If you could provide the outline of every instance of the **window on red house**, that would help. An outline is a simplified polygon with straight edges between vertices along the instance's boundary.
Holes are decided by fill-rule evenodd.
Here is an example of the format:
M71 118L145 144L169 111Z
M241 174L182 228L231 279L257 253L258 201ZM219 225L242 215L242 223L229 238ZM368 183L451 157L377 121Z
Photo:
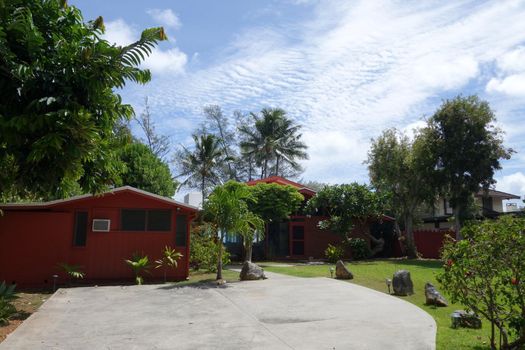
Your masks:
M134 209L122 209L121 214L121 231L171 231L171 210L156 210Z

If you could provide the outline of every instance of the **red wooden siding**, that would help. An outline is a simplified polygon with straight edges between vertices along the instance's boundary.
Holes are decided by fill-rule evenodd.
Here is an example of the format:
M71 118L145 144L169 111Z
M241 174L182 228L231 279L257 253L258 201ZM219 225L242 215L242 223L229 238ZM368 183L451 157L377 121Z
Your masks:
M81 265L87 280L95 281L110 280L132 280L133 276L131 269L125 264L124 259L129 259L134 252L148 255L151 264L162 255L162 251L166 245L173 247L183 255L176 270L169 270L168 278L180 280L187 278L189 270L189 222L197 211L172 202L158 200L132 191L121 191L98 197L90 197L73 201L55 204L47 208L4 208L4 215L0 217L0 281L13 282L21 286L35 286L52 285L52 274L59 274L59 283L64 283L66 276L56 264L63 263ZM134 209L166 209L172 211L171 230L163 232L143 231L120 231L120 211L127 208ZM87 237L85 246L74 246L73 238L75 211L86 211L88 215ZM177 247L175 243L177 215L187 215L188 223L186 230L186 247ZM111 219L110 232L92 232L92 219ZM152 267L150 275L145 276L146 280L159 280L163 278L163 271Z

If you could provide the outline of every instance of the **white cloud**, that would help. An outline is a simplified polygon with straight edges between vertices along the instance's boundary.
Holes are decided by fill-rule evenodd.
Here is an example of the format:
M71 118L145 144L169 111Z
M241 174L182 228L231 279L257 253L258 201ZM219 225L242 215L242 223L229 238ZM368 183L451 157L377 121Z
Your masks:
M142 66L149 69L154 73L183 73L187 62L187 55L176 47L164 50L157 46L153 50L151 54L146 58L142 64ZM103 37L110 42L122 46L130 44L134 42L140 38L140 34L137 30L122 19L119 19L105 23L106 31Z
M520 74L515 74L507 76L501 79L496 78L492 78L488 83L486 87L486 92L497 92L507 94L513 96L525 96L525 72Z
M180 28L181 24L179 17L170 9L148 9L146 12L156 21L161 25L175 29Z
M347 2L322 2L313 7L307 22L283 22L281 26L261 25L242 30L215 61L204 66L200 65L175 81L171 79L160 79L146 89L162 92L150 100L168 113L173 110L181 111L197 120L203 105L214 103L222 105L226 112L238 109L255 112L265 106L280 106L304 126L311 159L305 163L307 169L305 177L321 180L328 176L335 182L366 178L366 168L360 163L365 160L370 138L377 136L383 129L394 126L401 129L432 113L440 103L440 97L464 92L471 83L485 86L486 79L481 74L484 68L497 62L499 72L490 86L490 91L521 93L521 78L512 76L519 73L525 38L525 2L502 1L479 4L474 1L452 2L434 2L362 1ZM133 93L143 95L143 91L138 89Z
M518 195L523 197L525 194L525 174L519 171L512 174L504 176L498 180L496 187L499 190L509 193Z
M144 66L154 72L161 73L182 73L187 62L187 55L183 52L176 48L166 50L162 50L155 48L149 58L147 58L144 63Z
M497 65L500 70L507 73L525 72L525 47L521 46L509 51L500 57L497 61Z
M134 42L139 38L136 31L122 19L118 19L116 20L107 22L105 25L106 30L103 36L108 42L116 44L121 46L128 45Z

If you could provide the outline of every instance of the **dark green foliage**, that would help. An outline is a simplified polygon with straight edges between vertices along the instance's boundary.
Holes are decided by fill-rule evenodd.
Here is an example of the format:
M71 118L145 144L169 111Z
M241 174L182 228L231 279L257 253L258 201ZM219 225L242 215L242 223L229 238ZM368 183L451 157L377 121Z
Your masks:
M100 38L104 28L102 18L85 24L79 10L63 1L55 0L10 0L0 2L0 171L2 178L0 193L3 197L7 191L13 196L26 192L46 199L68 195L80 184L84 192L100 192L117 182L121 168L112 145L113 128L120 119L129 119L133 113L132 107L122 103L120 96L114 92L114 88L122 88L128 80L143 84L150 80L150 72L139 68L139 64L150 54L157 41L167 39L162 28L153 28L144 30L139 41L124 47L115 46Z
M322 229L328 229L345 237L349 234L351 230L355 227L369 234L367 224L371 220L381 219L386 203L387 198L385 194L373 191L371 187L355 183L349 184L326 186L311 199L307 203L306 211L314 215L320 214L324 211L328 214L329 218L318 223Z
M283 173L287 168L296 173L302 171L298 160L309 158L306 152L307 147L301 140L302 136L299 132L301 127L295 124L293 120L287 117L286 112L279 108L266 108L261 111L260 116L251 113L255 125L243 125L239 128L242 138L240 145L243 157L249 159L261 169L261 179L270 175L287 176Z
M350 238L346 243L350 248L352 254L352 258L355 260L360 260L369 258L371 254L371 251L368 244L365 239L359 238Z
M209 272L217 272L218 251L219 251L217 242L212 231L205 225L201 226L198 226L192 229L190 248L190 266L195 270L203 269ZM230 254L223 246L222 260L225 265L230 264Z
M179 169L180 173L177 177L186 177L182 184L192 188L198 188L203 195L203 199L206 199L209 192L214 186L221 183L221 164L225 155L220 141L216 136L209 134L203 134L199 135L193 135L194 145L193 151L184 147L175 157L175 161Z
M13 285L7 286L4 280L0 285L0 325L4 325L4 324L8 323L9 317L15 313L16 309L12 303L12 301L15 297L14 291L16 286L17 285Z
M397 220L404 223L407 249L409 255L414 258L417 254L413 234L413 223L416 210L424 202L433 204L437 191L428 180L433 170L432 160L429 159L429 154L425 150L426 140L421 134L417 133L413 141L396 129L386 129L377 139L373 139L371 148L368 154L368 167L371 184L380 191L390 194L389 212L393 213Z
M499 329L502 339L502 349L523 349L525 342L525 220L521 218L514 218L510 216L504 216L497 220L487 220L480 223L471 223L466 225L462 231L464 239L460 241L449 240L444 246L442 258L445 262L444 269L437 277L443 289L448 292L452 302L458 302L464 305L477 314L482 315L492 323L492 348L496 348L498 337L495 333L495 329Z
M325 251L325 256L330 263L335 263L339 260L343 259L345 252L345 247L341 244L336 246L329 244L328 245Z
M170 170L167 164L157 157L148 146L137 142L134 142L125 146L119 151L120 155L120 159L125 165L125 170L121 176L123 184L138 188L156 194L167 197L171 197L175 194L177 187L176 181L172 178Z
M428 121L428 126L421 131L427 140L424 152L434 161L431 168L437 170L428 179L449 199L456 219L456 229L459 235L462 213L468 204L469 198L481 188L487 188L495 183L494 176L495 171L501 169L500 159L509 159L513 151L503 146L502 131L493 125L497 122L488 102L480 100L477 96L464 97L460 96L450 100L446 100Z
M271 222L277 222L281 220L289 218L290 215L298 210L301 204L304 200L303 196L295 187L287 185L260 183L249 187L250 191L254 197L253 201L249 202L249 209L255 214L262 218L266 223Z

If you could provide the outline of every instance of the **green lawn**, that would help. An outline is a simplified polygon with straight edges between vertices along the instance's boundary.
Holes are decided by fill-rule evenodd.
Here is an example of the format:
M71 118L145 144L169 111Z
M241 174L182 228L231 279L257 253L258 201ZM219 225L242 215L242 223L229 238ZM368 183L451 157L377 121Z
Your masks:
M347 263L347 267L355 276L350 282L383 292L387 292L385 278L392 278L394 272L400 269L405 269L410 271L414 286L415 295L400 298L416 305L430 314L435 320L438 326L437 339L437 350L462 349L473 349L478 350L489 349L489 334L490 324L484 319L482 330L462 329L451 329L450 314L455 310L464 308L460 305L453 304L443 308L438 308L425 305L424 285L427 281L432 283L440 290L435 277L442 267L442 263L438 261L418 260L396 260L379 260ZM259 263L268 271L303 277L330 277L329 267L334 265L300 265L288 267L282 267L269 263Z

